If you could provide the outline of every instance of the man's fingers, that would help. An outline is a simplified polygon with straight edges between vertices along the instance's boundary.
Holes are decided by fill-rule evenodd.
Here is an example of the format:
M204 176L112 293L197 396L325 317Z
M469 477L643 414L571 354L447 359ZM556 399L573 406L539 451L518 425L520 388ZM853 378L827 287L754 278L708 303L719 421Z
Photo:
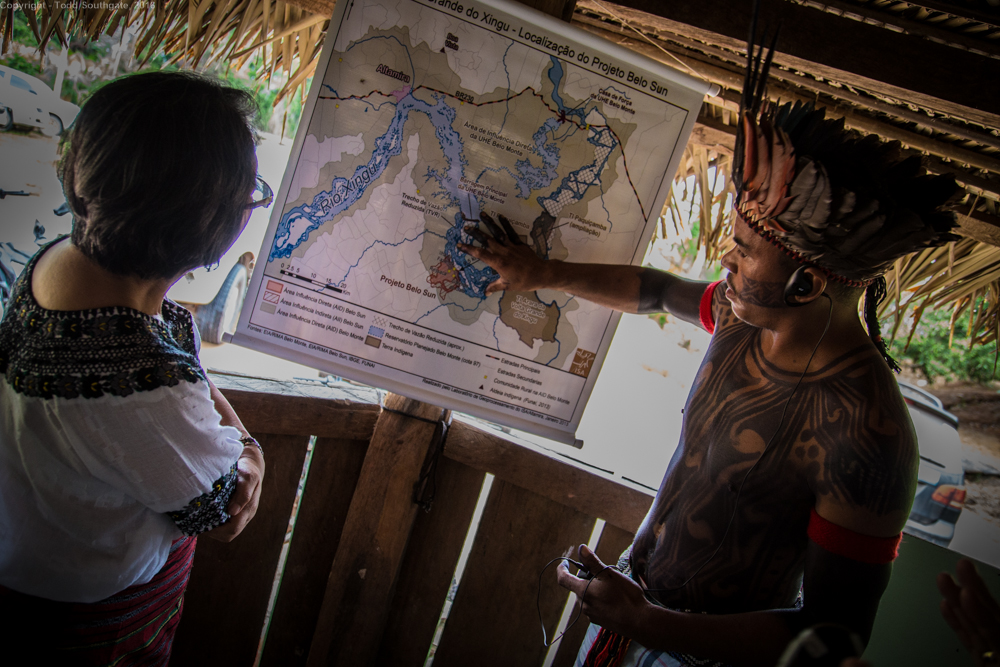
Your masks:
M518 234L509 221L504 215L498 215L500 223L503 227L504 231L512 244L519 245L523 244Z
M502 228L488 215L482 212L480 214L480 219L487 227L487 228L495 239L502 242L506 235Z
M598 558L596 554L585 545L580 545L579 550L581 562L585 565L589 572L595 576L599 575L600 572L606 568L606 565Z
M483 249L476 246L459 242L457 245L458 249L464 253L476 259L480 259L483 252Z
M587 580L581 579L569 572L568 564L563 561L562 566L557 568L557 583L562 587L572 592L581 598L587 585Z
M489 241L489 238L484 234L476 227L465 227L464 230L468 235L481 244L482 244L485 248Z
M506 290L509 283L502 278L498 278L487 286L485 291L486 295L490 295L496 292L502 291Z

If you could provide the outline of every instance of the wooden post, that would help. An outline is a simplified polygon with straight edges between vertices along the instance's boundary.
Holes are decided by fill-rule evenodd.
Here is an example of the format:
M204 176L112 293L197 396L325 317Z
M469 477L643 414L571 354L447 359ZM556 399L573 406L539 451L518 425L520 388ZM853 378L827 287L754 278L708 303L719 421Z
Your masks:
M436 421L449 419L449 411L394 394L388 394L383 411L376 424L331 569L307 664L311 667L334 665L361 667L372 663L377 654L409 536L419 508L413 501L414 486L431 451Z

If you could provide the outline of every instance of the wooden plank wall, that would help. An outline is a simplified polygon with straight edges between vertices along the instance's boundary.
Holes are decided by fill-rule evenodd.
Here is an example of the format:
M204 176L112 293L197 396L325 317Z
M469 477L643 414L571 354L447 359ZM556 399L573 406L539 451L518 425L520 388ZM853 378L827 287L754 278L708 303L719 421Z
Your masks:
M318 436L261 662L264 667L292 665L423 665L431 646L487 473L495 475L471 548L471 552L434 657L435 667L543 664L542 621L551 639L569 595L555 584L554 564L538 584L543 566L571 546L588 542L598 516L607 521L597 552L607 562L615 562L649 507L652 495L465 421L453 422L436 472L434 505L426 514L410 501L412 487L430 453L430 434L442 411L397 397L399 412L381 412L373 393L354 400L324 398L324 392L264 381L214 378L264 448L267 466L260 510L246 531L230 545L201 539L175 647L173 665L253 665L274 577L310 436ZM588 624L584 616L561 643L554 666L570 665Z
M408 545L391 611L383 638L382 647L376 665L422 665L428 653L453 577L485 478L485 473L445 458L440 463L434 502L430 513L421 512L418 516Z
M231 543L222 543L204 536L199 538L191 577L185 599L183 615L173 647L172 663L179 665L220 664L247 665L253 664L276 569L309 438L304 436L262 434L258 438L267 455L265 475L257 514L239 537Z
M221 543L203 536L199 541L181 623L173 646L172 665L253 665L278 562L311 435L320 436L314 452L310 480L304 497L282 587L269 635L269 645L262 664L290 665L304 662L321 599L322 586L316 586L316 580L325 582L340 535L344 514L353 494L364 455L379 412L378 405L356 400L344 400L339 393L309 386L213 373L212 378L227 397L248 430L260 440L265 457L265 476L257 515L240 536L231 543Z
M551 559L562 555L568 546L588 542L595 522L593 518L510 483L497 480L493 484L468 563L434 660L435 667L465 667L469 665L540 665L545 656L541 626L544 621L547 634L552 636L569 595L555 583L554 565L539 582L540 571Z
M349 506L353 497L367 449L367 442L360 440L339 440L331 438L319 438L316 444L292 542L261 663L262 667L290 667L305 664L323 598L324 588L321 584L326 581L338 546Z

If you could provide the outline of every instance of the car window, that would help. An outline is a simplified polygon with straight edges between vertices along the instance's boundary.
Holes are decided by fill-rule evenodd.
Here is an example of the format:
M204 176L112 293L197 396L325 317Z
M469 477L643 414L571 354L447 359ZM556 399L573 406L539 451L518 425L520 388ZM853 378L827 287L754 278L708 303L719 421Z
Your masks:
M11 80L11 84L13 87L25 90L37 95L37 92L32 89L28 82L21 78L15 75L12 75Z

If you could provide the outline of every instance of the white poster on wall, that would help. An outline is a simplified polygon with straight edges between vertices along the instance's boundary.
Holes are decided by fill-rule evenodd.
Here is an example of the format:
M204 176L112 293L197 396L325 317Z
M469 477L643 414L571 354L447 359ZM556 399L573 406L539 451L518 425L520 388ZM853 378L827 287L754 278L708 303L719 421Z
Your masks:
M480 212L507 217L524 240L542 256L574 262L639 263L649 241L681 155L709 85L521 5L503 1L397 0L340 0L335 11L233 342L328 372L565 442L571 443L619 319L614 312L557 291L484 293L497 274L457 249L456 243L472 241L463 228L478 223Z

